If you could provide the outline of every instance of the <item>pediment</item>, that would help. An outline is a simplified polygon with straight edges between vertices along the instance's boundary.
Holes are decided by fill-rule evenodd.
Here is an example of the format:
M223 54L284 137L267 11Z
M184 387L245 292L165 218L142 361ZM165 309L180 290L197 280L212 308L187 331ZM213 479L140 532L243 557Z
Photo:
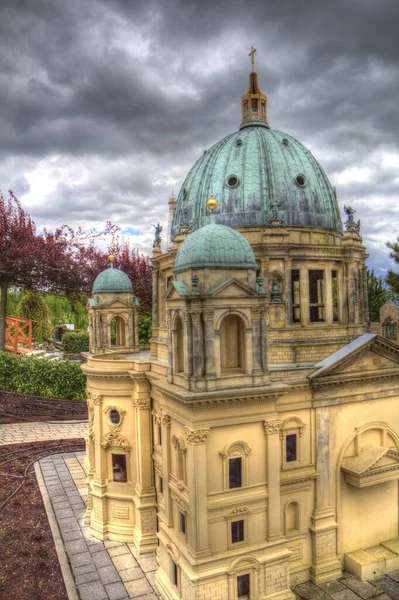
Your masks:
M386 370L398 369L399 374L399 346L375 334L368 333L361 336L320 362L315 365L315 370L307 377L311 380L316 381L325 377L329 377L347 375L358 373L366 374L377 371L382 373Z
M382 446L366 445L358 455L343 459L341 468L344 473L344 478L346 482L356 487L362 488L399 478L399 451Z
M129 310L132 306L132 303L129 303L124 301L119 298L116 298L108 302L103 303L100 308L110 308L112 307L113 309L118 308L122 308L124 309L129 308Z
M243 282L235 278L229 278L229 279L220 284L211 290L210 290L208 295L214 297L252 297L258 295L255 289L252 288Z
M190 295L190 293L187 287L184 282L173 280L175 281L171 281L167 289L165 296L166 299L171 299L175 298L186 297Z

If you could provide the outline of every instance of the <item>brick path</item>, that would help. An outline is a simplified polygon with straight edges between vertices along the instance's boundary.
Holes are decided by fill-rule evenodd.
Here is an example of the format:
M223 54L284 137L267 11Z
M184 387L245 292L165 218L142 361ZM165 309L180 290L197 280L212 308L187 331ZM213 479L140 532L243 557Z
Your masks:
M12 444L59 439L64 438L82 438L86 434L87 428L87 422L39 422L27 423L5 424L0 425L0 445Z
M55 514L81 600L156 600L160 598L154 585L154 579L157 566L154 553L139 557L133 545L107 541L103 542L90 538L87 527L83 523L87 493L83 466L84 452L54 455L42 459L39 463Z

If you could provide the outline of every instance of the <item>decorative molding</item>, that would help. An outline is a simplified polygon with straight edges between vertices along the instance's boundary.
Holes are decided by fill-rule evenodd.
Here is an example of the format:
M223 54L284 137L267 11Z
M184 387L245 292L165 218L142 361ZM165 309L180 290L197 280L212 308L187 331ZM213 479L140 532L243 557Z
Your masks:
M214 309L208 308L204 308L203 311L203 317L204 321L208 321L213 322L214 318Z
M163 475L163 471L162 466L161 464L154 461L154 468L158 475L162 477Z
M97 406L101 406L103 402L103 396L101 395L96 395L92 394L91 397L92 400L94 405Z
M129 506L127 505L120 505L112 504L111 506L111 510L112 516L117 518L124 519L129 519Z
M224 515L226 519L229 519L238 516L251 514L251 510L248 507L244 506L236 506L230 510Z
M110 446L117 446L122 447L127 449L130 448L129 442L128 442L127 438L121 435L120 432L114 431L110 431L105 435L101 444L102 448L106 449Z
M166 399L175 401L185 406L189 406L193 408L193 410L205 410L211 408L215 408L250 405L257 404L262 404L274 402L279 399L286 390L275 393L260 395L242 396L235 398L230 398L187 401L186 399L178 394L176 394L160 389L160 391L165 398ZM156 385L153 384L153 388L157 390ZM304 389L307 389L307 385L303 385ZM154 410L153 414L156 415Z
M264 421L264 431L266 435L279 433L280 431L282 421L279 419L271 419L273 420Z
M133 407L141 410L150 408L150 404L151 402L150 397L146 397L148 398L132 398L132 403Z
M184 426L184 430L187 442L192 445L198 445L206 443L208 436L210 432L210 429L191 430Z
M171 424L171 418L170 416L165 414L161 414L159 417L159 421L162 426L169 428Z
M188 504L176 494L172 492L171 495L172 500L174 501L177 506L182 512L187 513L188 511Z
M241 441L237 441L226 445L224 449L219 453L222 458L226 458L243 456L247 456L251 450L250 446L245 442Z
M203 314L199 311L190 311L191 318L193 323L199 323L201 319L201 314Z

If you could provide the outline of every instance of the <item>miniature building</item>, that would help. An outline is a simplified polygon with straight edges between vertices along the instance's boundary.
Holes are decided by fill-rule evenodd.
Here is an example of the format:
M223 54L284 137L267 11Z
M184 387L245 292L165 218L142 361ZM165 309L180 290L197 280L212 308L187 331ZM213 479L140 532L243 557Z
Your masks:
M381 307L380 312L379 334L383 337L396 343L399 344L399 301L390 300Z
M399 346L389 339L366 332L368 315L364 249L352 207L346 208L347 219L343 233L335 191L319 164L305 147L289 135L269 128L266 101L253 71L248 92L242 98L242 127L205 152L190 171L179 193L173 215L171 250L161 253L158 231L153 253L153 326L150 353L116 353L93 354L83 368L88 380L89 427L86 462L89 486L87 519L92 535L100 538L133 542L140 553L156 551L159 565L155 580L163 599L293 599L290 585L306 581L327 582L340 576L344 566L362 578L399 567L398 514L399 442Z

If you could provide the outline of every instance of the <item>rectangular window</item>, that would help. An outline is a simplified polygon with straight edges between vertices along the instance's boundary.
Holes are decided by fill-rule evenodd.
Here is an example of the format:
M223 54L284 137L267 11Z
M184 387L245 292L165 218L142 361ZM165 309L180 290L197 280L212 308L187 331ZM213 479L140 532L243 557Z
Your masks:
M159 476L159 491L162 495L163 491L163 477Z
M166 282L166 289L168 289L170 284L173 280L173 276L168 276Z
M238 520L240 521L235 521L231 523L231 540L232 544L244 541L244 521L242 520Z
M248 101L244 101L243 106L243 120L246 121L248 120Z
M251 107L252 105L252 120L258 120L258 100L252 100Z
M180 532L184 534L186 534L186 518L185 514L180 512L179 515L179 522Z
M243 459L240 457L229 459L229 489L232 489L242 487L242 460Z
M112 454L112 469L113 481L118 482L127 482L127 476L126 455Z
M172 560L172 582L177 588L178 586L178 567L176 563Z
M324 270L309 270L309 296L310 322L324 322Z
M266 116L265 103L263 100L261 104L262 119L265 120Z
M291 290L292 312L292 322L296 323L300 322L301 317L300 308L300 273L299 269L291 270Z
M296 461L297 459L297 435L295 434L288 434L290 435L286 435L285 441L286 447L286 462Z
M244 600L249 599L250 595L250 576L249 574L245 574L243 575L237 576L237 595L239 600Z
M336 270L332 270L331 275L332 273L332 299L333 315L333 319L334 323L339 321L339 317L338 294L338 274Z

